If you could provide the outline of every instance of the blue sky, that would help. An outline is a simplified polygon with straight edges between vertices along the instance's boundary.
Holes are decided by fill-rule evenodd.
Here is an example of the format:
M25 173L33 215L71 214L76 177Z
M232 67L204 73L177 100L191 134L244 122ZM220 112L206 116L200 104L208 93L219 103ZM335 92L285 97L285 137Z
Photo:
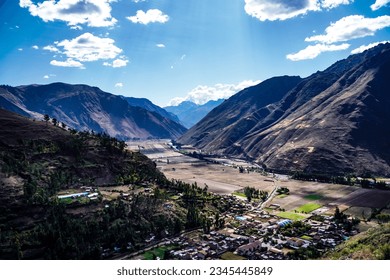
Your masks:
M325 69L333 63L379 42L390 40L390 0L179 0L60 0L54 1L34 0L0 0L0 84L18 85L29 84L45 84L53 82L80 83L96 86L111 93L137 97L145 97L162 106L188 100L200 103L213 99L229 96L243 88L276 75L299 75L304 77L316 71Z

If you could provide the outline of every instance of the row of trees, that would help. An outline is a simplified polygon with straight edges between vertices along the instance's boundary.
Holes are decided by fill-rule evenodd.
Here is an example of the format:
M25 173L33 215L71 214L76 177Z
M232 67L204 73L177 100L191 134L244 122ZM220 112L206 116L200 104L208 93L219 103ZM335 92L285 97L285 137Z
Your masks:
M265 201L268 197L268 192L261 190L255 189L254 187L250 187L248 186L244 188L244 193L249 203L250 202L251 202L253 198L258 199L262 199L260 200Z

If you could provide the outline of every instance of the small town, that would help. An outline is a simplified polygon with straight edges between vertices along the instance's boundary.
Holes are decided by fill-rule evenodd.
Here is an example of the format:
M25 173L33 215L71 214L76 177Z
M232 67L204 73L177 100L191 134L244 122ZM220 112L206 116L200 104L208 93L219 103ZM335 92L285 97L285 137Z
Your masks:
M274 215L270 215L266 210L260 209L256 203L251 203L231 195L222 198L235 205L222 218L225 222L224 226L218 230L213 230L206 233L201 229L182 234L178 237L157 241L153 235L148 237L145 241L151 253L157 248L174 248L165 252L164 259L192 260L221 259L236 260L250 259L248 260L272 260L299 259L299 254L311 254L318 257L326 251L332 249L359 232L353 227L360 222L339 213L332 216L313 215L303 221L294 221L287 219L283 219ZM142 258L146 250L142 250L137 254L131 254L132 259ZM154 259L161 259L157 255Z

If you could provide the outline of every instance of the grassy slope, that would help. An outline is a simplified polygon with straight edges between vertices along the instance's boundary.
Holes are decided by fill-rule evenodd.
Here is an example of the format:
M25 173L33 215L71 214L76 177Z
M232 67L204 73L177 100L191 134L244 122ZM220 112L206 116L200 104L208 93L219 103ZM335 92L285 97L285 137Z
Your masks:
M326 259L347 259L370 260L390 260L390 223L386 223L378 226L369 230L368 231L355 236L343 244L339 245L335 250L335 251L327 253L324 257Z

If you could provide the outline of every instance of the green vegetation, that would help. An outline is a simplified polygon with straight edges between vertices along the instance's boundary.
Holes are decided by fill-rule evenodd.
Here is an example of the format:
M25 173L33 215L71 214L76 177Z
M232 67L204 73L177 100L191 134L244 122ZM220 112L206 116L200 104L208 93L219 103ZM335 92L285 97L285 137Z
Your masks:
M291 224L289 224L284 227L280 228L280 231L283 235L292 237L296 237L301 236L301 235L309 230L310 230L311 226L301 221L295 221Z
M296 209L294 210L298 212L309 213L323 206L319 205L321 204L312 203L308 203L304 205L303 205Z
M1 171L5 177L14 176L16 185L13 193L7 191L7 196L0 196L0 259L93 259L108 258L114 253L135 251L146 247L148 236L155 236L157 240L177 234L185 229L203 228L205 232L224 227L225 220L218 214L231 208L231 202L226 202L219 197L207 192L207 186L200 188L196 183L190 184L175 180L169 181L146 156L125 149L125 143L107 135L88 132L66 131L59 127L50 125L48 118L47 123L30 122L31 127L38 126L43 131L39 138L33 133L23 131L9 146L1 144L0 153L0 161ZM59 192L65 193L71 190L77 190L82 186L103 187L107 188L121 183L150 189L150 192L130 192L126 199L121 197L110 200L94 200L93 205L87 197L61 199L57 198ZM24 222L16 225L15 219Z
M386 223L371 229L366 232L360 234L353 237L344 243L340 245L333 251L325 254L324 259L332 259L336 260L343 259L375 260L390 260L390 223Z
M296 221L299 221L305 219L306 217L297 213L291 212L280 212L276 214L278 216L282 218L288 219Z
M277 194L282 195L282 194L289 195L289 191L290 192L288 188L286 187L281 187L276 190Z
M312 237L306 235L303 235L302 237L301 235L301 239L309 241L313 240L312 239Z
M223 260L244 260L247 259L243 257L235 254L231 252L226 252L219 257Z
M145 260L153 260L157 259L157 257L161 260L163 260L168 259L169 253L169 251L174 249L178 247L174 246L162 246L148 251L143 254Z
M319 200L323 198L322 195L316 194L309 194L311 195L306 195L304 198L308 200Z
M248 186L244 188L244 192L246 199L247 197L248 202L251 202L253 198L254 199L260 199L263 201L265 201L266 200L268 196L268 192L256 189Z
M281 199L286 197L289 195L287 194L279 194L281 195L277 195L276 197Z
M246 195L244 193L240 192L233 192L232 194L236 196L237 196L241 197L246 198Z

